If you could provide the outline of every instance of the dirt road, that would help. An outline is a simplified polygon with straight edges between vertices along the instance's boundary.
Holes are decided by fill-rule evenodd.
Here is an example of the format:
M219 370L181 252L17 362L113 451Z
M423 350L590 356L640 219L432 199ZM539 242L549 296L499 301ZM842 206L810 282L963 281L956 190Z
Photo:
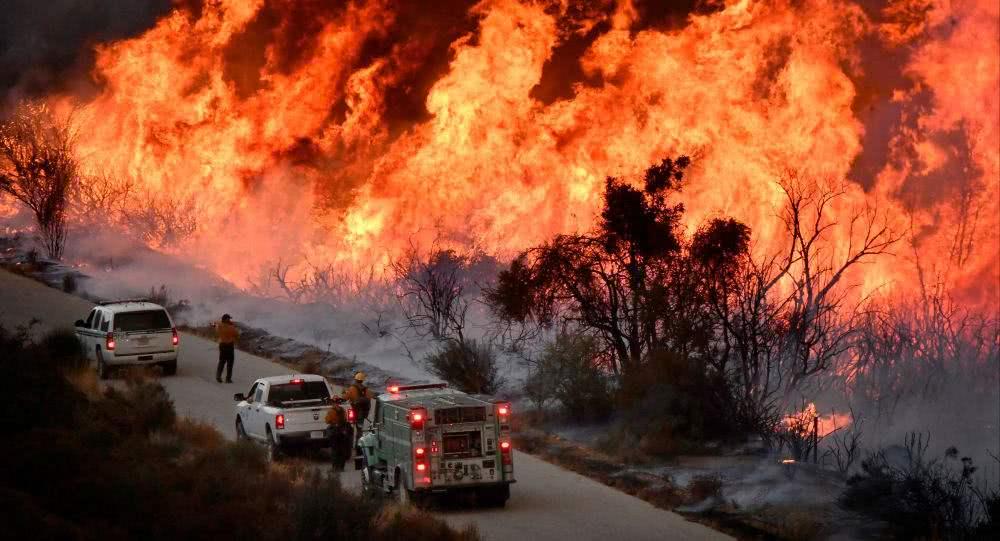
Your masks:
M539 539L606 540L729 539L724 535L584 477L518 452L515 456L515 468L518 480L506 509L441 510L438 515L457 527L475 522L484 539L525 541ZM289 369L253 355L237 352L233 385L215 383L216 345L210 341L186 334L181 337L181 353L177 375L160 380L173 399L179 414L210 422L228 437L233 438L233 393L247 390L255 378L289 373ZM85 317L93 304L5 271L0 271L0 323L10 329L34 319L39 320L38 330L71 326L74 320ZM359 486L359 478L357 472L349 471L343 474L342 480L346 486Z

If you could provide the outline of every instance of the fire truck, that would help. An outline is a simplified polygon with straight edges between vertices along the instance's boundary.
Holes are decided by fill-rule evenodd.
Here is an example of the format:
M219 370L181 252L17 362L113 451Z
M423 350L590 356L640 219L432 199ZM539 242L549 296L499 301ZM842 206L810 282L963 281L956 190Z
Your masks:
M511 438L511 404L481 395L470 395L448 388L446 384L418 384L414 385L390 385L386 392L376 397L369 413L366 431L359 441L360 453L354 466L361 470L363 486L366 492L393 495L402 502L418 502L435 493L474 492L480 503L503 507L510 496L510 485L515 482Z

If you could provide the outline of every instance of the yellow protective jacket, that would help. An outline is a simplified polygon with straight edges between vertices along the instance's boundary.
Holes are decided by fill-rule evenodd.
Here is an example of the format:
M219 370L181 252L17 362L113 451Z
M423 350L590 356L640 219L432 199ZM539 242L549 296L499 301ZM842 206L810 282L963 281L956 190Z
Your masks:
M235 344L235 343L239 336L239 331L237 327L230 322L220 322L216 328L217 339L220 344Z
M326 413L325 422L329 425L334 426L338 426L347 422L346 416L344 410L339 405L335 405Z
M357 383L352 383L343 391L343 397L345 398L353 404L362 397L362 390ZM373 392L365 386L364 389L364 396L369 399L373 399L375 396Z

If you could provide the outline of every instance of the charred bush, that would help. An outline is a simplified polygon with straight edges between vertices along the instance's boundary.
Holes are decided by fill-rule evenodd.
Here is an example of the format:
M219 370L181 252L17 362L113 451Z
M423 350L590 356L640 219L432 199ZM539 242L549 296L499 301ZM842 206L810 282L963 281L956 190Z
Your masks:
M67 293L73 294L77 291L78 287L76 275L70 273L63 276L62 283L62 290Z
M189 310L190 308L190 302L186 299L174 299L165 285L160 285L159 288L151 287L148 296L149 301L164 307L171 315L175 316Z
M465 392L471 393L494 394L502 387L505 381L499 373L497 352L489 343L473 340L462 342L454 340L448 340L437 351L428 355L424 360L426 366L431 373Z
M958 450L952 447L947 450L943 460L938 458L928 459L926 453L930 439L912 432L908 435L903 446L893 446L875 451L861 463L861 472L848 480L848 487L840 498L840 505L883 521L889 525L895 537L901 539L968 539L996 529L996 493L986 494L974 484L973 475L977 469L969 457L959 457Z
M695 476L686 488L688 495L688 500L692 503L698 503L710 498L716 498L721 496L723 483L721 478L716 474L705 474Z

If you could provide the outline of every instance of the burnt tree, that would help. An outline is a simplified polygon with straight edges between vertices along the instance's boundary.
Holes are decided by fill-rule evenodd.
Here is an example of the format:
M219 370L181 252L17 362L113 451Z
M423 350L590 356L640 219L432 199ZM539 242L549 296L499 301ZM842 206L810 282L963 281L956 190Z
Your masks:
M67 201L78 174L78 163L72 150L73 136L69 121L57 119L45 104L38 102L22 102L15 109L8 119L0 124L0 189L25 205L34 215L42 243L49 257L59 260L62 256L67 232L66 213Z

